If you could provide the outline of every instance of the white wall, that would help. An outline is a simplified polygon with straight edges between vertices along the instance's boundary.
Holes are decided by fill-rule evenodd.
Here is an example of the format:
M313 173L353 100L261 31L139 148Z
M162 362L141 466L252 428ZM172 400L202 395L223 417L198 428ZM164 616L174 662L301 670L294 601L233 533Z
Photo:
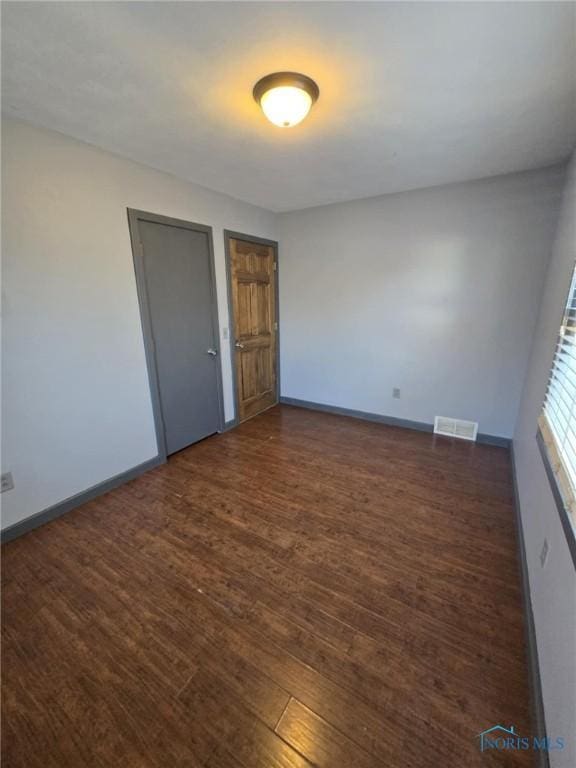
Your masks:
M554 252L549 266L514 438L515 462L535 624L547 728L550 736L564 736L568 746L563 752L551 752L552 768L573 768L576 764L576 744L574 737L576 710L576 574L558 512L535 438L538 417L544 397L568 290L576 257L576 155L571 164ZM544 569L540 566L539 556L545 537L549 544L549 555Z
M557 215L563 170L556 168L327 206L279 215L280 263L281 385L284 396L429 423L439 414L479 421L481 433L512 437L538 306ZM401 399L392 399L392 387L401 387Z
M512 435L554 229L564 172L557 168L283 214L279 218L281 311L282 395L428 422L438 413L479 420L482 432L505 436ZM270 238L278 236L274 214L192 185L57 134L14 121L3 121L3 471L13 471L16 488L2 497L4 528L157 455L126 214L127 206L210 224L214 231L220 326L228 326L222 229L228 228ZM549 735L570 735L576 706L576 577L534 436L576 250L574 161L557 243L548 273L515 435L515 453ZM227 420L234 416L228 344L221 340ZM574 766L576 755L568 750L551 755L554 768ZM547 567L541 570L538 555L545 536L551 544ZM392 386L401 386L402 399L391 399Z
M4 528L157 455L126 211L128 206L213 226L220 328L228 326L223 235L224 228L276 239L274 214L118 157L62 135L13 121L3 121L3 443L3 471L12 471L16 489L2 495L2 524ZM228 343L221 339L226 419L233 418L233 396Z

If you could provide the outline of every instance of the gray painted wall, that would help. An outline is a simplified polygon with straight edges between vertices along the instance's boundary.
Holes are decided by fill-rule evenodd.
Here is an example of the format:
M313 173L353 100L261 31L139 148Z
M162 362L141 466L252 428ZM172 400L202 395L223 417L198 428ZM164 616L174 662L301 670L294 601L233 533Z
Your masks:
M479 421L481 432L509 438L513 432L559 206L564 169L554 168L310 209L279 215L280 264L281 392L284 396L428 423L438 414ZM401 399L392 398L392 387L401 387Z
M126 211L128 206L213 226L226 419L233 419L234 411L229 347L221 332L228 324L228 316L223 233L225 228L276 239L275 214L185 182L53 132L8 119L2 123L3 190L3 471L12 471L16 489L2 494L2 528L9 526L152 458L157 453Z
M550 753L550 761L553 768L573 768L576 764L576 741L574 737L576 717L576 574L559 516L535 438L537 418L541 409L567 294L576 257L576 155L571 163L554 251L549 266L514 438L515 461L535 623L547 729L550 736L566 736L567 748L563 751ZM539 556L545 537L549 544L548 561L543 569L540 564Z

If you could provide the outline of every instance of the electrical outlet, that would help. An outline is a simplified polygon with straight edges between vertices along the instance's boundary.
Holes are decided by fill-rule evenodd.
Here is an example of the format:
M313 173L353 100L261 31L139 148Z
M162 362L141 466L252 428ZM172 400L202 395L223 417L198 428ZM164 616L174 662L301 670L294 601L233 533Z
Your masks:
M400 388L395 388L397 387L393 388L392 393L393 398L400 399L401 395L401 391Z
M546 564L549 552L549 547L547 539L544 539L544 540L540 554L540 560L542 569Z
M227 327L223 327L222 330L222 336L223 340L228 340L229 338L229 328Z
M10 472L8 472L1 475L0 492L4 492L10 490L14 488L14 483L12 475Z

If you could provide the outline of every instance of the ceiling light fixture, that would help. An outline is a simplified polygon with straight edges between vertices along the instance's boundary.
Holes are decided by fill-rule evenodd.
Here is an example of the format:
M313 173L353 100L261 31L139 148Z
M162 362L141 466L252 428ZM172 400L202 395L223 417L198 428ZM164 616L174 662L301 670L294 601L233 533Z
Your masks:
M310 78L300 73L288 72L277 72L266 76L259 80L254 87L253 94L255 101L259 104L268 120L279 127L291 127L301 122L307 115L319 95L319 89L316 83Z

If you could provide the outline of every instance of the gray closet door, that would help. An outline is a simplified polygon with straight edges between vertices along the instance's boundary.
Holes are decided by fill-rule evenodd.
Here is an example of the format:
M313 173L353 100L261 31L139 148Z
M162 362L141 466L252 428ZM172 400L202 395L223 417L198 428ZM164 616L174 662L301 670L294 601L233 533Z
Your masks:
M208 233L170 225L140 220L138 224L142 248L147 297L150 316L167 453L171 454L219 430L218 356L209 352L217 350L217 335L213 320L213 303L214 291Z

